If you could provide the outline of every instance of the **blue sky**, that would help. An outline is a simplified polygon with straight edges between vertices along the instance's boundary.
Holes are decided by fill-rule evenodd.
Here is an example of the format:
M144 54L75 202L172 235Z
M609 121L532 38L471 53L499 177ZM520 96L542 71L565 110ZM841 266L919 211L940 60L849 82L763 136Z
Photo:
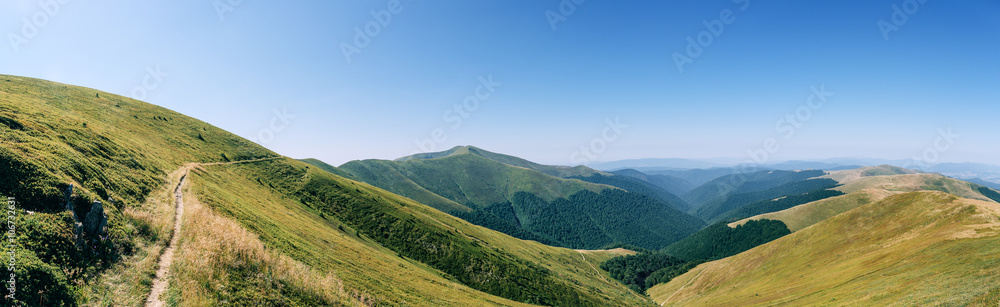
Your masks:
M295 158L315 157L336 165L355 159L374 158L391 159L425 149L438 150L468 144L545 163L562 164L654 157L749 159L768 145L767 162L849 156L906 159L932 151L933 162L982 162L998 164L1000 120L1000 3L993 1L633 1L583 1L549 1L287 1L278 3L251 0L147 1L13 1L0 2L0 28L7 39L0 49L0 73L36 77L130 96L144 93L143 100L193 116ZM343 51L367 25L373 36L359 39L364 46L348 60ZM832 94L819 109L807 107L814 86ZM798 126L778 121L796 113L809 118ZM688 38L706 43L691 57ZM680 72L674 53L691 58ZM960 137L942 142L937 139L948 129ZM159 77L143 87L143 79L159 68ZM880 29L880 19L893 28L886 37ZM555 14L563 17L553 27L549 20Z

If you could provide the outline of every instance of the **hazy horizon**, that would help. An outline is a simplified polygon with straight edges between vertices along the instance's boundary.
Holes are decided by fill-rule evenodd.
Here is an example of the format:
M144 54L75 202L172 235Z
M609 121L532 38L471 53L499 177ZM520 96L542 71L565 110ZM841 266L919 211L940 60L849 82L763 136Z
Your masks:
M649 2L496 1L456 2L387 1L287 4L249 2L219 6L210 1L102 3L17 0L0 3L0 27L9 39L0 52L0 73L40 78L135 97L200 119L294 158L317 158L334 165L360 159L393 159L421 151L443 151L457 145L470 145L547 164L570 165L643 158L731 159L773 162L850 157L909 160L916 156L928 163L971 162L998 164L995 114L1000 114L1000 3L987 1L937 2L874 1L806 2L711 1Z

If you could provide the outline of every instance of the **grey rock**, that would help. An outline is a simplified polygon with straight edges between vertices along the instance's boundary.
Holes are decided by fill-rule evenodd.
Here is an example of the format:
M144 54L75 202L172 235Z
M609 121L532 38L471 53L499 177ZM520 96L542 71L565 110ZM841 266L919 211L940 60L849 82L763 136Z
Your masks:
M99 201L94 201L89 212L86 215L83 221L83 230L90 235L98 235L103 234L107 222L107 218L103 208L103 204Z

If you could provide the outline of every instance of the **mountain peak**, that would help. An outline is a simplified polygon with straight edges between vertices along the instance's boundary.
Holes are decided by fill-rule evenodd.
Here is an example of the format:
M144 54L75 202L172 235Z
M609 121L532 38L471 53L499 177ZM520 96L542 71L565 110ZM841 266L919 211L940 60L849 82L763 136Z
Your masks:
M418 160L434 159L464 154L475 153L482 150L470 145L462 145L460 146L456 146L450 149L444 151L436 152L429 152L417 153L410 155L398 158L393 161L401 162L411 160Z

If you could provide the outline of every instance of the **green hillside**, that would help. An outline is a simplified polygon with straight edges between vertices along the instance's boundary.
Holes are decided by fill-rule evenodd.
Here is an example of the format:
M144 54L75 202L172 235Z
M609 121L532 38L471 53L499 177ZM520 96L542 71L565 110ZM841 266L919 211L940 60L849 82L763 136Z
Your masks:
M424 205L306 163L282 157L255 144L200 121L160 107L96 90L13 76L0 76L0 165L0 195L14 197L17 203L18 292L22 301L72 305L127 306L143 305L150 288L157 261L172 233L174 187L181 183L184 199L180 239L165 296L168 304L191 305L464 305L517 305L521 302L552 305L643 305L649 302L608 278L579 252L516 239L465 222ZM77 216L89 216L95 200L101 200L107 217L107 230L80 234L80 243L74 242L75 220L65 204L71 203ZM234 164L188 164L255 160ZM64 195L70 183L73 187L72 195Z
M836 171L822 177L837 180L842 184L834 189L848 194L807 203L779 211L757 215L731 224L730 226L737 225L751 219L770 219L784 221L793 232L804 228L836 215L865 204L880 200L888 196L901 193L917 191L939 191L967 198L986 201L992 200L989 196L996 192L978 185L934 174L927 174L891 166L865 167L857 169Z
M687 205L677 197L653 185L638 179L593 171L585 167L571 168L575 170L590 170L589 175L563 178L543 173L545 169L570 170L564 167L545 166L514 157L492 153L473 147L457 147L445 152L424 154L401 158L396 161L378 160L351 161L337 168L350 173L354 178L416 200L435 205L435 207L471 222L526 240L532 240L569 248L592 249L618 242L653 249L659 249L696 231L704 225L702 221L679 210ZM470 209L447 207L441 197Z
M564 178L578 176L590 176L596 174L608 174L583 166L574 166L576 167L546 165L535 163L518 157L491 152L472 146L457 146L448 150L440 152L420 153L400 158L394 160L399 162L420 159L436 159L451 156L469 154L476 155L504 164L538 171L548 175Z
M335 168L338 170L350 174L350 178L370 183L374 185L387 190L396 194L405 196L427 205L445 212L458 211L468 212L472 209L451 199L446 198L426 189L404 175L397 170L390 161L374 160L365 160L349 165L358 167L347 167Z
M402 161L373 160L351 161L338 168L348 172L358 179L401 195L406 196L433 206L439 202L430 201L433 197L424 193L425 190L459 204L486 206L496 203L510 201L516 192L527 192L549 201L566 197L585 190L596 192L612 187L575 180L565 179L545 174L536 170L508 165L467 151L433 159L409 159Z
M711 225L688 237L662 249L662 251L673 256L690 261L701 260L715 260L731 256L779 238L791 232L782 221L763 219L755 220L731 227L721 223Z
M306 159L298 159L301 161L319 168L339 176L354 180L357 179L352 178L350 173L342 170L317 159L308 158Z
M666 305L850 305L960 305L993 297L1000 291L1000 226L1000 204L963 198L941 192L911 192L891 196L877 202L866 204L735 256L703 264L665 284L655 286L646 292L657 302Z

